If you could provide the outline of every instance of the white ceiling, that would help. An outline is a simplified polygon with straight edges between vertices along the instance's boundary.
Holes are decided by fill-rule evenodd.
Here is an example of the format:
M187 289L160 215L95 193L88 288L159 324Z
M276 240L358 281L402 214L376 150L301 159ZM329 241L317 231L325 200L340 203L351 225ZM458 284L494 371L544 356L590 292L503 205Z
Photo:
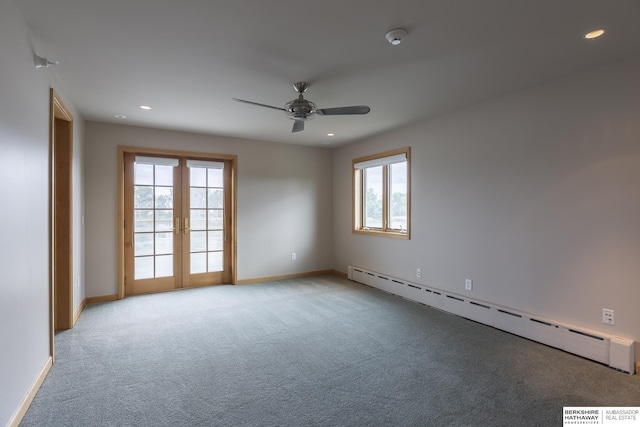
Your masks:
M640 54L640 0L628 0L254 0L15 0L33 33L35 52L61 64L38 72L54 72L62 84L61 90L86 119L314 146L343 144L410 123L503 95L543 82L607 63ZM305 132L291 134L292 122L281 112L231 101L235 97L280 107L296 97L292 84L304 80L312 85L304 96L322 108L367 104L372 108L367 116L320 116L307 123ZM398 27L407 28L408 36L399 47L390 45L383 37L388 30ZM602 26L608 31L601 39L586 41L582 34ZM138 108L144 104L154 107L148 112ZM113 117L119 113L128 116L124 121Z

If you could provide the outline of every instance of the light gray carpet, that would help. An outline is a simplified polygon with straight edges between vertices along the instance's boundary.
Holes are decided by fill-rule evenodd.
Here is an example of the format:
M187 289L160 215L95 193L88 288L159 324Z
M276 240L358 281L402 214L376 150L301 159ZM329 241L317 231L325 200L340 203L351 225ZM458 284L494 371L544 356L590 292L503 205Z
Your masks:
M128 298L121 301L87 306L74 329L56 335L56 361L21 425L26 426L502 426L562 426L562 406L640 406L640 377L623 374L600 364L333 276L324 276L242 286L221 286Z

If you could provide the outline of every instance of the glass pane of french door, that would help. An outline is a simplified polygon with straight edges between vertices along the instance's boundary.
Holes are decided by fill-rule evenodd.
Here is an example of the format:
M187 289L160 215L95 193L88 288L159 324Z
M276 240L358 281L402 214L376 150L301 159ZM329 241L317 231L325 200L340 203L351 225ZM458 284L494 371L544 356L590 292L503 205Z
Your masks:
M190 274L220 272L224 270L224 181L223 168L214 163L209 167L202 161L200 166L189 166L189 193L190 204L189 208L191 221L190 258Z
M173 224L173 180L174 166L136 163L134 171L134 201L133 205L134 213L133 233L134 251L134 280L174 276L173 263L174 259Z

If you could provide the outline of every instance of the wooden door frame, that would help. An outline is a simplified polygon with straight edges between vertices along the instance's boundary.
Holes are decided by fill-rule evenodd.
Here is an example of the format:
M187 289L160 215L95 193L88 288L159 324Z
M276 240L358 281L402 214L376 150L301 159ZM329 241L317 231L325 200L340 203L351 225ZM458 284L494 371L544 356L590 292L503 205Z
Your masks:
M232 155L178 151L125 146L118 146L118 208L117 219L118 241L117 249L118 273L118 291L117 298L121 299L125 298L125 258L124 254L125 236L125 171L124 167L125 161L125 154L153 155L162 156L191 157L205 159L213 159L229 161L231 165L231 223L230 225L232 242L231 243L231 284L235 285L237 282L237 212L237 155Z
M73 308L73 184L72 176L73 148L73 116L52 87L50 93L50 336L50 353L54 356L53 340L55 330L71 329L74 323Z

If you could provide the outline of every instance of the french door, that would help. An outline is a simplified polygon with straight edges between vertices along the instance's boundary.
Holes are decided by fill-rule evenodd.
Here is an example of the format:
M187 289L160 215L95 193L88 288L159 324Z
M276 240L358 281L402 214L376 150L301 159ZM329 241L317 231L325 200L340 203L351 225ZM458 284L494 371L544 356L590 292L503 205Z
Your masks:
M173 155L124 153L124 276L125 294L130 295L227 283L231 283L232 250L232 195L231 186L232 164L230 159L215 159Z

